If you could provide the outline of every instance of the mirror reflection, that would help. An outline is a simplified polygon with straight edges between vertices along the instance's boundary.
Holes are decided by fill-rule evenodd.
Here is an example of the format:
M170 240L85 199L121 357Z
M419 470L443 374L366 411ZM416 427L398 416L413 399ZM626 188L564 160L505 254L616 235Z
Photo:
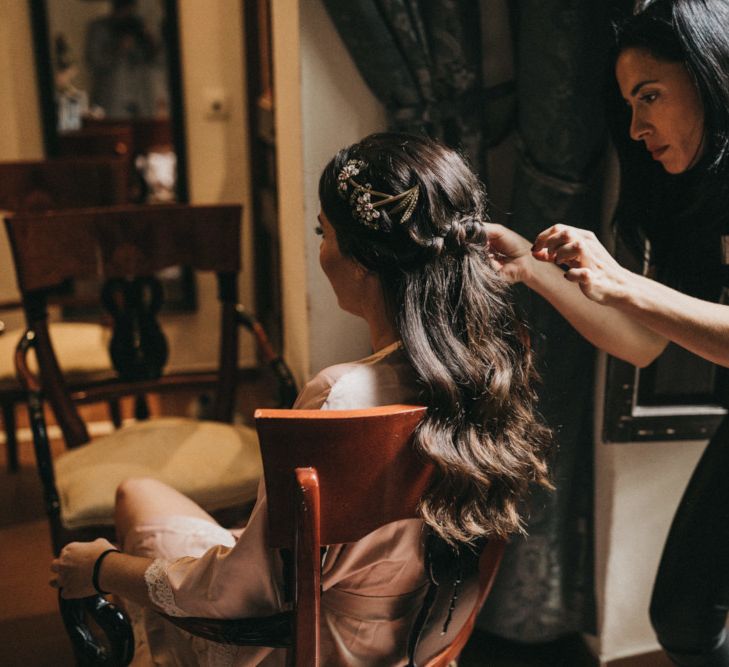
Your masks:
M130 201L160 203L180 200L178 193L178 156L172 132L170 59L171 53L168 3L163 0L47 0L46 5L47 37L53 90L52 96L55 113L56 151L59 155L97 155L113 153L130 159Z

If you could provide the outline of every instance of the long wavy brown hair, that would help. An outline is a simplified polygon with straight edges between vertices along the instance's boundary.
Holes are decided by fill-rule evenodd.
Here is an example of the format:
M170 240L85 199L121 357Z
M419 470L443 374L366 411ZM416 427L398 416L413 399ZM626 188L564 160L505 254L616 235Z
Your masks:
M550 488L547 460L551 442L550 432L535 412L535 377L526 330L514 314L508 286L490 263L487 247L485 193L479 181L456 151L424 137L399 134L374 134L339 152L323 170L318 191L323 211L334 228L341 252L379 276L391 316L417 377L427 414L415 435L416 446L436 464L438 474L420 505L421 518L448 542L469 542L484 536L501 536L524 531L524 500L532 482ZM419 197L412 215L403 222L403 210L382 208L375 229L354 216L352 205L338 188L338 177L349 160L362 161L356 181L382 193L400 194L417 185Z

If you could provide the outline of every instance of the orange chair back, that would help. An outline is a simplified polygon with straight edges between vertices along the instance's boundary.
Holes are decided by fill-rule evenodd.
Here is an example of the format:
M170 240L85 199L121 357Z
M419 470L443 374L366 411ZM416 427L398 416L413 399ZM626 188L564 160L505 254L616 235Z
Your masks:
M297 667L318 665L320 660L319 638L321 546L354 542L387 523L416 517L419 501L431 482L435 471L434 465L412 447L413 434L426 413L426 407L395 405L362 410L342 411L303 410L257 410L255 417L262 453L269 512L269 547L289 549L293 554L293 569L289 583L294 593L294 647L289 659ZM464 573L463 591L446 635L441 634L442 616L449 613L451 598L449 590L442 586L429 613L418 647L416 664L431 667L446 665L461 652L473 628L476 616L489 590L499 564L504 543L491 540L472 573Z

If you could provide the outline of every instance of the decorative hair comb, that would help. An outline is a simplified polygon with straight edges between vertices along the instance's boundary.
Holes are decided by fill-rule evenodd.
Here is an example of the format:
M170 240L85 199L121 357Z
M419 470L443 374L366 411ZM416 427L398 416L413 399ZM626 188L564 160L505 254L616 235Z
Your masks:
M380 208L395 204L388 212L390 216L402 212L399 222L404 223L410 218L416 206L419 194L419 190L417 185L400 194L391 195L373 190L370 183L361 184L354 180L354 176L358 175L365 166L364 161L353 159L348 161L338 175L338 187L340 195L351 204L353 217L366 226L373 229L379 229Z

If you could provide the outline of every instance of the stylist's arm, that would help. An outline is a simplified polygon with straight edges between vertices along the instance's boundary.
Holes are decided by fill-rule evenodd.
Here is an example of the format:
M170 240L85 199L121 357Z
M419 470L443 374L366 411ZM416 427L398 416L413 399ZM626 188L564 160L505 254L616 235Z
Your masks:
M512 282L522 282L547 300L587 339L595 346L615 356L640 367L648 365L662 352L667 343L665 338L614 308L586 298L581 289L558 265L564 262L555 261L556 254L550 255L544 251L547 246L535 246L512 230L501 225L490 223L488 227L489 245L492 260L506 279ZM624 271L601 245L607 257L620 271Z

